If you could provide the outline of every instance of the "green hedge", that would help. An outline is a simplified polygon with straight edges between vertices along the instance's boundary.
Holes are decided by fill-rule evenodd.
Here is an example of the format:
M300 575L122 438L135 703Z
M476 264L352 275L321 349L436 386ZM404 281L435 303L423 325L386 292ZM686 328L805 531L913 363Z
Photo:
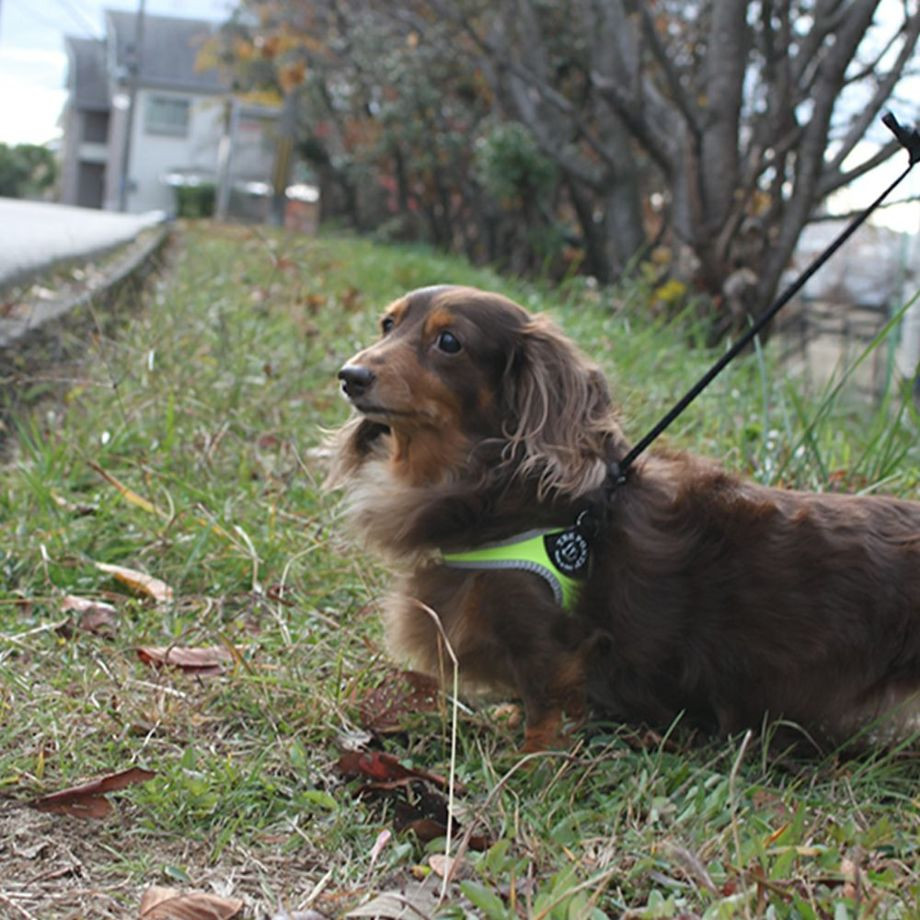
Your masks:
M201 183L203 184L182 186L176 188L177 204L177 216L188 218L200 218L213 216L215 207L216 187L213 183Z

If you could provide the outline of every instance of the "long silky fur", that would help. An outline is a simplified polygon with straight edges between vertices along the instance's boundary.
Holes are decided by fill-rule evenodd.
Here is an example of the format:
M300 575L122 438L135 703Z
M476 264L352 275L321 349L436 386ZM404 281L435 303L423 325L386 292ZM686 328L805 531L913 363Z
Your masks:
M695 726L727 732L761 724L765 717L794 717L835 744L880 715L891 716L884 730L893 738L918 729L920 717L920 504L891 498L826 495L772 489L745 482L700 457L659 451L638 461L627 484L608 501L604 487L607 465L628 451L603 375L553 324L499 295L461 287L439 287L413 292L390 307L405 325L351 359L373 373L372 393L384 401L414 398L420 407L415 418L412 404L355 415L333 437L329 486L344 490L343 510L358 538L391 566L397 579L384 614L394 655L432 672L443 658L440 636L418 601L437 611L460 663L464 685L491 686L522 697L527 715L526 750L555 744L564 711L579 712L587 698L618 719L667 724L681 713ZM559 609L542 580L521 571L460 572L438 564L438 551L465 549L535 528L568 526L586 505L601 509L601 531L592 549L594 565L573 613ZM458 321L467 336L461 365L430 350L425 322Z
M518 366L509 378L511 393L511 419L504 435L503 460L514 478L536 478L538 500L553 495L576 499L598 488L605 478L607 461L623 437L613 411L606 383L600 370L589 362L544 317L536 317L524 328Z

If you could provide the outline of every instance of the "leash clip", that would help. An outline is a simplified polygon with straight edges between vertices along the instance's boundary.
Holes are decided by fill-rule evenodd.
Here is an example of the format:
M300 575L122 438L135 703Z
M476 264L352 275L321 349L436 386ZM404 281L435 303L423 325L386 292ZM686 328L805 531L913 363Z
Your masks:
M909 154L909 165L913 165L920 160L920 131L915 127L908 129L903 127L891 111L886 111L881 120L890 131L894 134L896 139Z
M592 509L586 508L578 514L574 523L574 530L589 542L598 536L600 528L597 518Z
M626 484L628 475L627 467L623 466L619 461L615 460L609 462L607 469L608 489L611 493L614 489Z

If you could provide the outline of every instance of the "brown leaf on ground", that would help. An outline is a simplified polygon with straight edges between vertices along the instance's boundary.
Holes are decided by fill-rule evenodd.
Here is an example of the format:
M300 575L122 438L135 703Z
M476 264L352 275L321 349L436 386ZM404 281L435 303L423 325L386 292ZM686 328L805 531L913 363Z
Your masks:
M173 591L171 587L161 580L137 570L121 566L97 562L96 566L99 570L110 574L116 579L138 593L144 594L161 603L170 602L173 598Z
M241 912L244 903L241 899L221 897L203 892L192 891L184 893L172 888L153 886L144 891L141 901L139 914L140 920L230 920Z
M71 612L77 615L73 618L60 630L66 637L70 637L76 629L102 636L111 637L116 632L118 615L115 607L108 603L72 595L65 595L61 601L60 608L62 612Z
M169 646L171 647L138 647L136 651L140 659L147 664L158 667L165 666L175 667L187 673L202 675L212 675L221 673L225 667L234 663L234 656L225 647L187 647Z
M340 757L337 768L348 777L362 776L372 780L374 789L396 788L414 779L420 779L445 789L448 787L448 779L438 774L423 770L405 767L395 756L379 751L370 752L346 751ZM465 788L459 783L455 783L455 788L458 793L465 792Z
M403 806L397 809L397 814L394 825L398 831L403 832L411 831L417 837L420 842L425 843L447 836L447 826L445 821L429 817L419 817L412 820L406 820L413 812L420 813L418 809ZM487 851L493 842L484 835L472 834L467 842L469 849L480 852ZM462 832L459 822L454 821L453 830L455 837Z
M426 882L411 883L398 890L381 893L366 903L350 910L344 917L348 918L389 918L430 917L435 915L439 902L436 886Z
M447 780L438 774L406 767L393 756L382 752L367 752L347 751L341 755L338 768L347 777L357 777L371 780L356 790L356 795L368 797L371 801L378 800L389 802L393 812L393 828L399 832L412 831L422 843L447 835L448 812L447 799L438 790L447 788ZM485 850L492 844L486 838L477 835L469 840L470 849ZM456 834L461 832L460 825L455 820L453 827ZM459 793L466 790L456 782L455 787Z
M36 799L29 803L34 808L40 811L62 814L83 818L104 818L112 812L112 806L104 795L148 780L155 776L155 772L138 767L133 767L126 770L104 776Z
M389 671L378 687L371 690L357 702L361 725L369 730L384 733L401 731L406 727L406 723L415 713L437 711L439 707L439 686L437 680L427 675L412 671Z
M446 836L447 832L446 824L431 818L420 818L410 821L398 829L402 831L410 831L414 833L419 840L424 843Z
M452 857L439 853L429 855L428 862L433 872L440 878L454 878L463 866L463 862L461 858Z

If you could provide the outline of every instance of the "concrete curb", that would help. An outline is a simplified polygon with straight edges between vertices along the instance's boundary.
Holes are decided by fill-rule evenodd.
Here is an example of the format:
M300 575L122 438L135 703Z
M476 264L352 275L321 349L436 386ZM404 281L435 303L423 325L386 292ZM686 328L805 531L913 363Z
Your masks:
M76 293L41 302L40 307L30 304L28 316L21 319L0 319L0 455L6 450L8 437L17 417L45 398L55 399L68 384L58 370L77 360L88 337L127 314L128 310L113 311L108 308L117 304L119 296L129 288L138 289L157 268L157 255L163 250L171 235L169 226L163 225L154 229L150 237L141 240L141 245L127 244L129 251L109 264L98 282Z
M0 222L7 230L0 252L0 287L24 284L37 275L41 275L60 262L87 261L98 258L100 254L129 244L141 234L166 221L166 213L155 211L139 214L130 214L69 206L49 202L0 198Z
M21 350L48 337L59 322L72 315L76 316L84 306L92 302L108 303L123 285L133 278L142 279L152 271L154 256L163 248L170 234L170 227L164 224L154 228L150 237L137 249L130 243L124 244L130 251L107 267L102 278L79 292L29 303L27 315L22 317L0 317L0 378L5 376L3 369L10 361L10 351L15 350L19 358ZM82 258L78 261L89 261L91 257Z

